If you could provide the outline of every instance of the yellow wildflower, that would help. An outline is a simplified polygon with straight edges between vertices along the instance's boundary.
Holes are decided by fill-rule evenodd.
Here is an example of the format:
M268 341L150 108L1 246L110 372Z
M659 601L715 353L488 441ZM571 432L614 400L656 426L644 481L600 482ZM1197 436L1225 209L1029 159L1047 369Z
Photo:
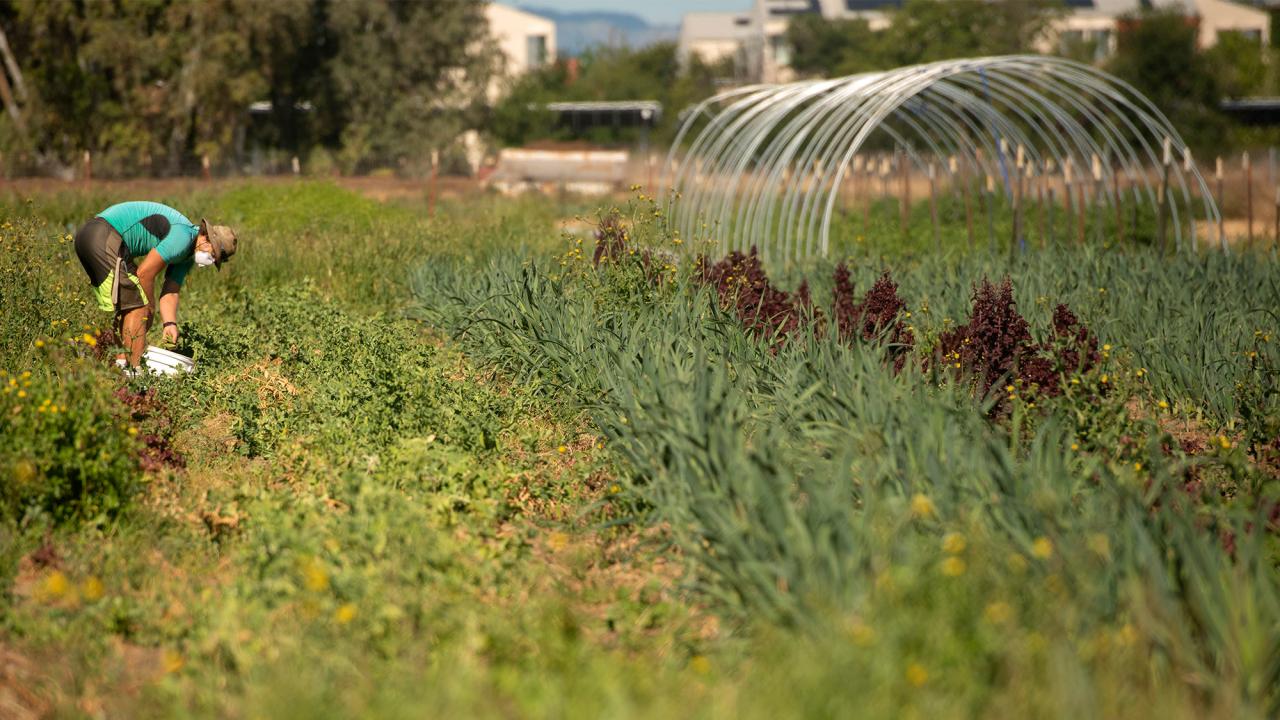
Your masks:
M1009 621L1012 617L1013 613L1013 609L1008 603L1001 601L995 601L988 604L984 610L984 617L990 624L1003 624Z
M558 448L558 452L562 454L566 453L568 448L564 445L560 445Z
M856 645L863 647L867 647L874 643L876 636L874 629L859 619L855 619L850 626L849 631L851 638Z
M941 564L941 570L943 574L949 577L957 577L963 574L966 570L966 563L962 558L955 556L948 556Z
M916 493L911 500L910 507L912 516L919 518L930 518L936 516L936 507L931 499L920 493Z
M308 558L303 561L303 573L305 586L310 590L314 592L321 592L329 588L330 580L328 573L319 560L315 558Z
M181 654L175 650L169 649L165 649L163 656L163 666L165 673L172 674L181 670L185 666L185 661Z
M334 614L334 620L340 625L345 625L354 620L357 614L357 608L355 604L351 603L345 603L337 608Z
M1032 555L1042 560L1052 557L1054 550L1052 541L1043 536L1036 539L1032 545Z
M1108 537L1102 533L1093 533L1088 537L1087 544L1090 550L1103 559L1109 560L1111 556Z
M67 596L72 590L72 586L66 575L61 571L55 571L47 575L40 587L40 595L47 600L52 601L61 599Z
M93 576L91 576L82 583L81 593L85 600L92 602L99 600L105 595L105 587L101 580Z
M694 655L689 662L689 666L692 671L700 675L705 675L709 673L711 669L710 661L704 655Z
M1159 408L1162 409L1167 409L1169 408L1169 404L1168 402L1164 400L1160 400L1158 403Z
M921 687L928 681L929 675L926 669L918 663L914 662L908 665L905 675L908 682L914 687Z
M943 537L943 547L944 551L950 554L960 554L965 550L967 545L965 537L960 533L956 532L952 532Z
M557 531L549 534L548 539L548 545L555 551L560 551L566 548L569 542L569 537L567 533Z
M1138 637L1137 631L1132 624L1127 623L1119 629L1116 634L1116 639L1117 643L1123 646L1128 646L1132 645L1137 641Z

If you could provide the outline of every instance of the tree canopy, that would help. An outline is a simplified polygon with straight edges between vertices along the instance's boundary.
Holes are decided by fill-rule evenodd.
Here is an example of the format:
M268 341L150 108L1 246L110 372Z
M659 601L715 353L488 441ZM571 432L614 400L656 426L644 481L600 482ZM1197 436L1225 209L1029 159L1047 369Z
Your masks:
M69 163L84 150L94 151L96 167L119 173L175 173L190 169L205 155L218 165L247 160L250 141L304 156L313 146L332 150L349 169L400 162L451 141L477 114L500 57L489 37L481 0L271 0L116 0L107 3L70 0L0 0L0 21L30 89L20 127L10 117L0 121L0 150L24 152L52 163ZM250 104L269 100L271 111L251 115Z
M828 20L816 14L798 16L789 25L787 38L794 51L793 68L803 75L838 76L953 58L1031 52L1035 42L1047 29L1062 7L1060 2L1049 0L908 0L900 9L892 12L889 27L874 32L864 19Z

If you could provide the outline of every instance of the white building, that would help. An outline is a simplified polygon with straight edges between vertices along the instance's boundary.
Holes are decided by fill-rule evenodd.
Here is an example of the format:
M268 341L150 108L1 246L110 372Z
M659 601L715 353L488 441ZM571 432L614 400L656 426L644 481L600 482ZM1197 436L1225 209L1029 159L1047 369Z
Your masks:
M749 9L738 13L690 13L685 16L679 40L679 56L684 59L696 54L710 62L730 55L741 60L747 80L762 82L785 82L795 77L790 65L791 49L786 41L786 31L791 19L800 14L818 13L829 19L864 19L872 30L884 29L891 22L891 13L901 8L904 0L755 0ZM1270 42L1270 16L1262 9L1226 0L1065 0L1066 13L1054 23L1038 48L1045 53L1072 43L1087 43L1094 48L1098 60L1115 51L1119 26L1125 16L1140 14L1145 7L1179 10L1198 26L1200 46L1207 48L1217 44L1220 34L1231 32L1255 39L1264 47Z
M747 71L749 50L756 33L756 26L753 13L749 12L698 12L688 13L683 17L678 44L678 56L681 63L685 64L695 55L705 63L714 64L726 61L732 62L735 77L743 77Z
M556 26L552 20L499 3L491 3L486 6L486 15L490 28L490 33L495 39L506 61L506 72L511 77L516 77L555 61L556 53Z
M1045 38L1040 49L1047 51L1072 43L1087 42L1096 47L1096 59L1102 59L1116 51L1121 18L1139 13L1143 4L1140 0L1076 0L1068 3L1071 12L1054 24L1050 37ZM1154 8L1180 11L1197 24L1199 45L1204 49L1218 44L1220 35L1228 32L1240 34L1258 42L1261 48L1270 43L1270 18L1267 12L1258 8L1225 0L1151 0L1150 5Z
M552 20L506 5L491 2L486 5L485 12L491 37L495 40L504 60L504 76L493 78L486 90L490 103L496 103L507 91L515 79L529 72L554 62L556 58L556 26ZM484 161L486 149L479 132L468 129L460 138L466 161L472 170L478 169Z

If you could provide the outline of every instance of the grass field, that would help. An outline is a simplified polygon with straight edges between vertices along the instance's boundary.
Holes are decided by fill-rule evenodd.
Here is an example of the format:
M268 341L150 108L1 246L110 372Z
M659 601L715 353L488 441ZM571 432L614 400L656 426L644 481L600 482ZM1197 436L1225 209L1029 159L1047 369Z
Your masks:
M182 299L183 339L201 367L190 378L122 381L100 357L107 342L68 238L78 224L117 198L109 189L4 197L0 236L0 479L0 716L219 717L627 716L1268 717L1280 712L1280 318L1280 265L1264 254L1163 257L1144 247L1057 247L1022 255L919 242L843 238L847 273L825 259L787 270L694 260L641 201L602 223L602 261L591 238L558 235L556 210L538 201L478 197L443 204L434 218L421 200L378 203L325 183L245 184L154 198L238 228L245 249L220 272L194 272ZM1060 302L1079 319L1065 328Z

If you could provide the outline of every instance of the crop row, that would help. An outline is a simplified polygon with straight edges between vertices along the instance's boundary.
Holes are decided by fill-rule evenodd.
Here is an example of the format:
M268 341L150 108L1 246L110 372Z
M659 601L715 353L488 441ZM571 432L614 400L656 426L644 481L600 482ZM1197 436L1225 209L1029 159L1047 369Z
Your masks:
M1125 637L1178 672L1142 680L1180 694L1190 687L1170 677L1199 677L1210 688L1200 701L1274 712L1280 649L1263 639L1280 623L1280 594L1268 525L1278 495L1275 479L1240 432L1241 418L1224 405L1197 416L1202 441L1191 447L1169 433L1170 403L1193 405L1213 388L1178 383L1203 371L1192 363L1185 374L1153 383L1147 344L1157 332L1126 332L1144 313L1141 294L1071 303L1075 313L1047 299L1081 292L1050 293L1048 277L1090 276L1078 285L1098 292L1098 276L1130 267L1174 285L1187 273L1207 276L1211 286L1251 280L1278 300L1274 271L1214 260L1153 269L1145 255L1106 257L1075 250L1014 266L994 258L959 282L975 263L913 262L899 277L911 304L871 262L838 267L820 289L790 293L774 287L750 253L672 273L657 251L612 253L618 263L571 262L559 270L514 256L496 258L482 274L443 266L423 268L415 283L423 315L455 332L474 353L531 385L574 398L591 412L629 480L638 517L667 526L696 570L701 591L726 614L749 622L811 628L824 635L873 626L881 657L925 658L984 688L1011 662L1008 638L1038 637L1031 654L1065 663L1096 688L1118 669L1077 643L1081 637ZM1182 285L1169 305L1192 303L1196 288ZM1248 310L1219 323L1237 337ZM855 301L855 275L871 280L870 289ZM1012 281L971 286L984 275L1009 275ZM1255 413L1274 418L1274 397L1267 396ZM995 640L982 631L996 617L1005 624ZM1029 286L1035 299L1015 304L1018 290ZM1243 380L1256 357L1234 365ZM1191 476L1202 492L1186 491Z

